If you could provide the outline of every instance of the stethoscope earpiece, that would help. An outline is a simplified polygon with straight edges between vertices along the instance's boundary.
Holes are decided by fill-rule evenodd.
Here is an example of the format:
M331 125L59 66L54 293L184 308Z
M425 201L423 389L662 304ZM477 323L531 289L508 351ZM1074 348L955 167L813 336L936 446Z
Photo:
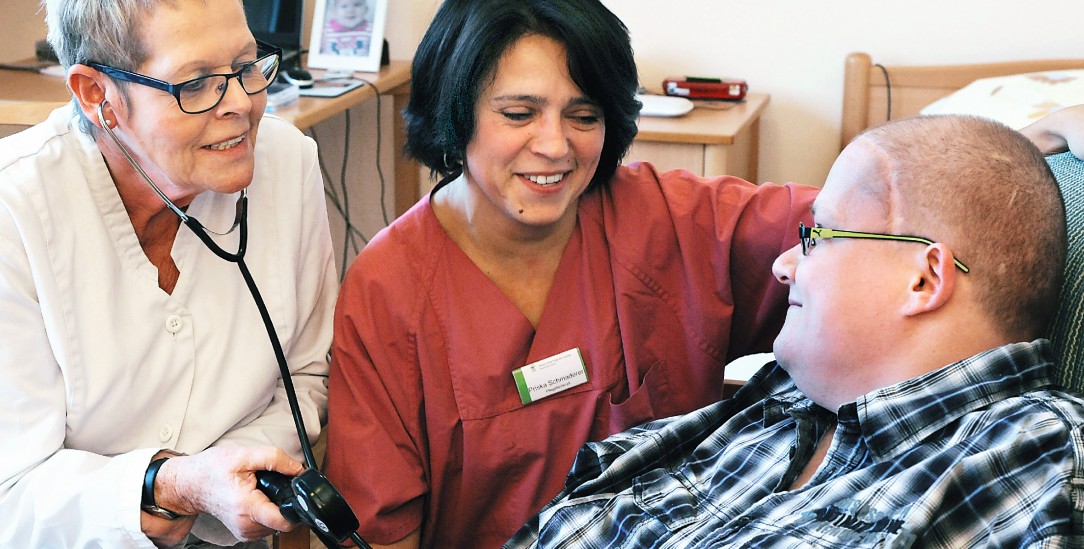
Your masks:
M114 128L118 125L115 119L109 119L105 117L104 112L104 106L109 103L107 100L103 100L99 105L97 109L99 120L103 127Z
M100 126L105 127L112 127L105 117L104 112L104 106L108 102L104 100L97 106L96 110L97 116Z

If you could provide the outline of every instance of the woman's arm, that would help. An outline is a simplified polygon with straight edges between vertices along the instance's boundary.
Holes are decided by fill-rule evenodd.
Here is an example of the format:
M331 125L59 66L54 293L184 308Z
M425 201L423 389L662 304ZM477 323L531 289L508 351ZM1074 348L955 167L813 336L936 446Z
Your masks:
M1084 159L1084 104L1061 109L1043 117L1020 130L1027 137L1048 155L1069 150L1078 158Z

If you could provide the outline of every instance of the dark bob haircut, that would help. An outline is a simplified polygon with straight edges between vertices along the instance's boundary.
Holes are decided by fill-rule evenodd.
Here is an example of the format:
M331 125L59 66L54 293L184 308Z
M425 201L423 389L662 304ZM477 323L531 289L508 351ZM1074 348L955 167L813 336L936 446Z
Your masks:
M580 90L601 108L605 121L605 139L598 166L590 187L610 180L635 137L640 104L635 97L638 81L628 30L620 20L597 0L445 0L418 47L413 63L410 101L403 113L407 126L407 152L435 173L445 177L462 170L466 148L476 130L476 105L484 89L493 80L500 57L520 37L532 34L546 36L564 45L567 51L569 74Z

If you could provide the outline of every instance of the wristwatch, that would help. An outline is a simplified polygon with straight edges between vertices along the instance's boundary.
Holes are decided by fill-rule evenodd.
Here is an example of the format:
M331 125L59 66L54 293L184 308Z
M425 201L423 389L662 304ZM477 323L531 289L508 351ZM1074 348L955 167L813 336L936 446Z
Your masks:
M146 469L143 486L141 504L141 510L157 517L169 520L175 520L179 518L183 515L158 506L155 502L154 495L154 485L157 474L164 462L172 457L184 455L179 453L168 450L161 451L169 455L153 460Z

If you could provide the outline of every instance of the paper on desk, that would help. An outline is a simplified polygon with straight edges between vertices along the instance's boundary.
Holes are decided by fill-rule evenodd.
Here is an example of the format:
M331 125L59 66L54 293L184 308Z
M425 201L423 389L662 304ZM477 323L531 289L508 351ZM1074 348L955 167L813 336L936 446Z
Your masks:
M333 79L331 80L317 80L311 88L303 88L299 91L301 96L320 97L336 97L364 85L365 81L350 79Z

